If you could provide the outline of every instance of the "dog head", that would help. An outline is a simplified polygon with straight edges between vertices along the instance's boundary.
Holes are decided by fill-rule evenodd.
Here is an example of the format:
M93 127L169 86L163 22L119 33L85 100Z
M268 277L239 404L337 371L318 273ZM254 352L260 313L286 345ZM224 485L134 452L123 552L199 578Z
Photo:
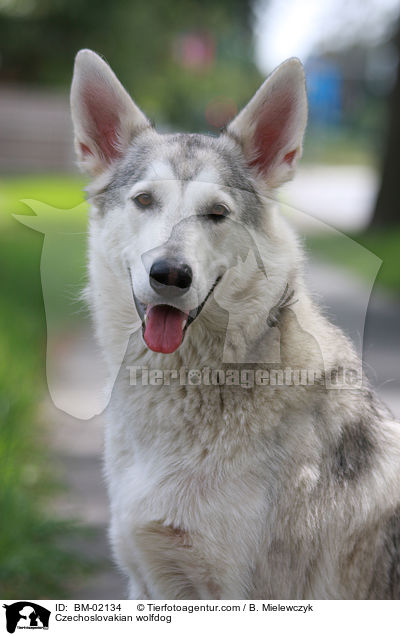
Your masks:
M107 64L95 53L84 49L77 54L71 94L71 104L75 135L75 144L80 166L94 178L88 192L92 198L91 237L92 256L114 295L121 293L132 306L132 296L143 327L143 338L151 350L170 354L179 347L191 323L202 315L210 315L210 298L218 287L218 297L235 311L238 296L243 300L251 272L236 267L238 260L256 269L264 284L270 275L275 293L270 292L272 305L288 276L290 257L279 254L282 243L267 200L273 189L291 177L301 152L307 114L304 74L299 60L290 58L268 78L248 104L218 137L194 134L158 134L129 96ZM241 274L232 279L232 268ZM250 251L255 258L247 258Z

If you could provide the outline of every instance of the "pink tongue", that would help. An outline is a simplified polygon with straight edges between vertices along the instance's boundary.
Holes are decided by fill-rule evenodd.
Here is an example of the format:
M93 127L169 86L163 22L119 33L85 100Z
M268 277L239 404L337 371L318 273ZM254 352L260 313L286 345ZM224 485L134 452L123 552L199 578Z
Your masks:
M149 309L144 334L144 340L152 351L164 353L172 353L180 346L183 336L183 321L187 318L188 314L170 306L166 305L157 305Z

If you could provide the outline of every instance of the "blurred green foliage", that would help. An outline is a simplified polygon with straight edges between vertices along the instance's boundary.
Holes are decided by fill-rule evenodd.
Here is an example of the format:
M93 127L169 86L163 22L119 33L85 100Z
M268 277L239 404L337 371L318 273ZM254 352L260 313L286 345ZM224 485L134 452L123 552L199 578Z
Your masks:
M0 6L0 80L65 87L69 85L72 72L73 57L80 48L91 48L105 57L135 99L151 118L184 128L214 129L205 118L205 110L210 101L218 97L232 100L241 107L258 86L262 78L254 65L251 26L252 13L250 0L153 0L146 2L138 0L6 0ZM205 43L210 59L204 61L195 41L191 53L201 57L195 62L184 48L185 37L192 35L199 37L198 47Z
M377 170L380 155L376 152L372 136L366 136L361 134L357 131L344 127L339 130L317 130L310 127L306 133L301 164L307 163L321 165L367 165Z
M376 279L376 284L396 293L400 294L400 224L394 227L378 229L371 229L355 234L349 234L349 237L380 258L383 262ZM306 242L312 254L341 267L348 268L361 277L365 275L369 276L369 258L368 251L361 251L352 249L351 242L344 242L339 235L326 234L308 236Z
M52 519L45 511L46 496L54 493L54 475L48 460L46 433L39 406L45 391L45 371L46 329L41 290L40 263L43 235L26 228L12 218L11 213L29 212L18 200L34 193L37 197L59 206L66 201L74 205L82 198L77 179L12 179L0 182L0 266L3 274L0 295L0 467L0 598L57 598L71 595L71 580L88 569L66 545L71 543L71 535L78 531L71 523Z

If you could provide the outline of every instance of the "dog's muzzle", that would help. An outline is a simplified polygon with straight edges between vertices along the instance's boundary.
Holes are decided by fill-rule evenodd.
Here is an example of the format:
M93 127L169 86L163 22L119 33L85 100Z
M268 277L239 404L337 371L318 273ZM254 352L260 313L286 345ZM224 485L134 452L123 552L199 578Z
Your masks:
M182 343L188 328L199 315L222 277L218 277L212 286L201 304L189 311L184 311L167 304L144 305L135 295L132 282L131 270L128 268L134 302L137 311L142 322L142 333L144 340L149 348L154 351L167 354L176 351ZM174 285L166 285L166 287L177 287ZM167 297L172 298L172 295Z

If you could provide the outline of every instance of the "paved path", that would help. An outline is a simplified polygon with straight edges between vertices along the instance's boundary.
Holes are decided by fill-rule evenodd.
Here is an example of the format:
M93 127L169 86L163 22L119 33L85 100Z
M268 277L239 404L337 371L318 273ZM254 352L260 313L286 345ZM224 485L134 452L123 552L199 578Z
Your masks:
M342 328L352 339L359 353L363 355L364 369L374 387L398 419L400 419L400 300L393 296L379 289L373 289L370 296L368 286L361 280L348 272L324 263L312 262L308 269L308 277L309 286L322 301L326 311L332 322ZM369 303L366 315L359 307L367 307L368 299Z
M316 165L300 163L296 178L284 185L280 190L283 201L299 210L306 212L308 216L315 218L342 231L358 231L367 227L372 215L376 198L379 181L378 176L374 170L368 166L350 165Z
M57 470L57 476L61 483L65 485L65 490L59 493L51 505L51 510L58 516L65 519L73 519L91 530L90 536L81 538L78 543L74 542L73 549L98 564L94 575L77 583L70 593L71 598L82 599L126 599L126 590L125 579L112 562L107 534L108 518L108 504L102 470L103 430L103 418L98 416L89 420L79 420L56 409L50 400L45 403L46 421L51 423L50 432L54 463Z
M66 493L61 493L53 503L53 510L65 518L75 518L94 530L92 539L83 540L76 547L93 558L102 562L102 566L98 573L71 591L71 597L81 599L116 599L125 597L125 584L122 576L111 563L106 531L108 520L108 506L102 472L102 417L98 416L87 421L79 420L64 414L47 402L46 417L52 423L51 430L52 444L60 475L67 487ZM400 302L381 292L375 291L371 297L364 338L364 359L368 367L371 380L394 413L400 418L400 367L399 363L400 343ZM322 300L331 319L353 337L359 349L362 342L363 317L360 313L360 306L365 306L365 298L370 292L359 279L328 265L314 262L308 269L309 285ZM81 350L75 354L70 350L68 365L73 373L75 363L81 364ZM76 400L84 400L84 392L76 392Z

